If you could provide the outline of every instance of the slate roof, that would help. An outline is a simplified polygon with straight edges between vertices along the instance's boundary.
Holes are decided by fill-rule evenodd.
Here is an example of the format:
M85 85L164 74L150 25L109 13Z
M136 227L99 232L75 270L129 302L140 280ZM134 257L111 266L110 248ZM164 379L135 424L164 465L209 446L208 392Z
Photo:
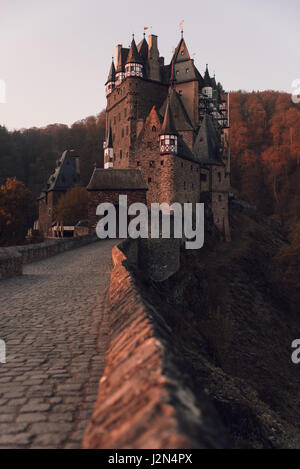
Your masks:
M146 61L148 57L148 45L147 41L144 37L137 46L137 49L141 57L144 61Z
M106 146L108 148L113 148L113 143L112 130L110 125L108 135L107 134Z
M75 163L70 151L66 149L58 161L54 172L49 178L46 186L43 190L38 200L44 198L47 192L54 191L67 191L67 190L80 182L80 177L77 173Z
M167 104L169 100L169 102L174 124L177 131L193 130L193 127L184 106L182 102L179 94L173 89L172 89L169 96L165 101L161 109L160 108L160 113L164 118L166 111Z
M97 191L106 190L146 190L148 189L140 169L109 169L95 168L90 181L86 189L92 191L99 190Z
M193 153L199 162L204 165L217 165L224 166L220 154L221 143L213 123L211 115L205 114L204 116L193 147Z
M160 134L163 135L175 135L177 134L177 130L176 130L172 114L170 103L170 99L168 97L168 99L165 112L164 119L161 130Z

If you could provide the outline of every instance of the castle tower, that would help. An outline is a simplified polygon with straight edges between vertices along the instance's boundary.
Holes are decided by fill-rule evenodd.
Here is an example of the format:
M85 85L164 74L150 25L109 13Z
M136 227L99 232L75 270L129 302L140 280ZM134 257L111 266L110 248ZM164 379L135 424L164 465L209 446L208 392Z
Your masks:
M141 57L137 49L135 41L133 36L130 48L125 67L125 78L128 77L134 77L134 76L138 77L143 78L143 65Z
M113 60L111 66L110 70L106 84L105 83L106 89L106 96L110 95L115 87L115 69L114 62Z
M113 168L113 164L114 156L113 147L112 130L110 126L108 134L107 139L104 143L103 147L104 149L104 169L108 169Z

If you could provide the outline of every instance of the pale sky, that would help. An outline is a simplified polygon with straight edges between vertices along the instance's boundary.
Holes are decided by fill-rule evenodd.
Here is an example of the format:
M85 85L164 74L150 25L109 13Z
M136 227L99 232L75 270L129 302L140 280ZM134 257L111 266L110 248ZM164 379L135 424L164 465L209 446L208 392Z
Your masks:
M215 70L217 80L221 82L226 90L258 90L271 89L291 92L291 82L300 77L300 0L294 0L181 0L154 0L145 2L141 0L0 0L0 101L2 100L1 81L6 84L6 103L0 103L0 125L5 125L9 130L57 123L71 124L75 121L100 112L106 104L104 86L117 43L129 46L133 32L137 42L141 39L144 26L152 26L151 33L158 35L160 53L169 63L173 49L180 40L179 22L184 19L184 35L190 54L195 54L195 63L202 73L207 62L211 71Z

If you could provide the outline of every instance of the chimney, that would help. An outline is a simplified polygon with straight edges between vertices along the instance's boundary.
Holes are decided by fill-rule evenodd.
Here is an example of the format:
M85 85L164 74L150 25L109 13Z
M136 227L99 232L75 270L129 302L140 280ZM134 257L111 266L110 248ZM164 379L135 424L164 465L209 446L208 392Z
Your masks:
M149 73L149 78L152 80L156 81L160 81L161 77L160 76L160 63L158 47L158 37L155 35L151 35L148 37L149 45L148 59Z
M116 47L116 71L118 71L119 67L122 68L122 45L118 44Z

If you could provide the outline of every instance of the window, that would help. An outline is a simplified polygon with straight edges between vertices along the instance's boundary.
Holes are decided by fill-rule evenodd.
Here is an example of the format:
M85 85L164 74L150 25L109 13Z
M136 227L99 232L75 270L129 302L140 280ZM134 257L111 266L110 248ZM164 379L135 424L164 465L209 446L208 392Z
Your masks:
M189 73L189 68L186 68L186 73Z
M192 184L192 189L194 189L194 184Z
M193 171L193 165L191 165L191 171Z
M165 165L164 164L164 161L162 159L161 161L161 166Z
M120 159L122 159L122 150L120 150Z
M200 176L200 180L204 182L207 181L207 175L205 174L201 174Z
M152 168L154 168L155 164L154 161L150 161L149 166Z
M129 153L127 151L126 153L126 157L128 158L129 157Z
M156 127L154 125L152 128L152 132L156 132Z
M141 165L140 161L137 161L137 166L141 166Z
M222 196L220 195L219 194L218 199L221 203L222 199Z
M122 139L124 136L124 129L122 129Z
M221 174L222 173L218 172L218 179L220 183L221 181Z
M124 116L126 119L127 113L127 108L125 108L124 111Z
M182 169L184 166L183 161L181 164Z
M151 183L152 182L152 178L150 176L148 179L148 183Z

